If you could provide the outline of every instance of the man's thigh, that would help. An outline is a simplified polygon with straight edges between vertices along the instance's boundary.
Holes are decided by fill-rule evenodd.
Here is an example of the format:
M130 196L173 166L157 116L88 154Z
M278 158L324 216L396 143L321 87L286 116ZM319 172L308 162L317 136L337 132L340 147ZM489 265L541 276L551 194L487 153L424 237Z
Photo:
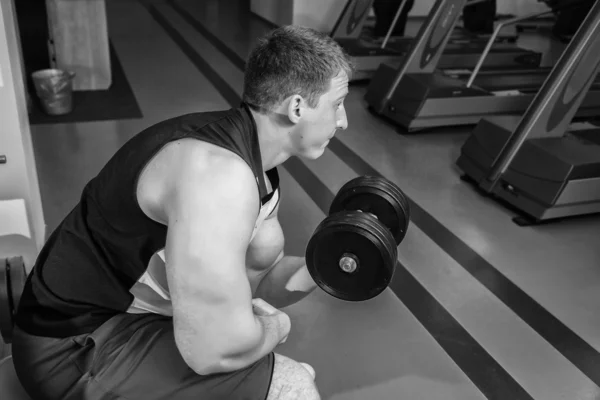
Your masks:
M194 399L263 400L267 398L275 361L273 353L247 368L230 373L200 376L187 366L176 347L172 319L152 314L124 314L113 318L90 335L82 335L66 340L51 342L43 338L27 337L21 339L22 348L26 346L30 349L19 357L18 372L30 394L44 393L44 399L71 399L102 400L129 399L162 400Z

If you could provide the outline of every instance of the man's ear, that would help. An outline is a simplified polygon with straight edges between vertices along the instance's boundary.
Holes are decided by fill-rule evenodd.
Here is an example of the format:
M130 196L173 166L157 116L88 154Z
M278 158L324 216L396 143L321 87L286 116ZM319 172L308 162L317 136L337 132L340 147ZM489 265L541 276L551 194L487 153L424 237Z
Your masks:
M287 114L288 112L288 117L293 124L299 123L303 116L306 107L306 103L302 96L298 95L292 95L289 100Z

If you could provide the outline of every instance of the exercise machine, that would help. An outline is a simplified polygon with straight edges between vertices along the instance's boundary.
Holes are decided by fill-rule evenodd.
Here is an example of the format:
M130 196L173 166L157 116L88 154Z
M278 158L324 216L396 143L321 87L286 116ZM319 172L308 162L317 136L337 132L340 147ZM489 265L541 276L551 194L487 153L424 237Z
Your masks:
M401 64L409 53L414 41L413 37L395 37L391 35L398 20L408 0L400 1L393 21L385 37L381 40L365 38L362 33L373 0L350 0L346 5L332 31L331 35L348 53L356 67L356 71L352 78L353 81L370 79L379 66L383 63L394 65ZM456 30L450 29L450 40L446 45L439 63L439 68L473 68L476 64L482 51L485 47L488 38L476 38L475 35L462 30L463 34L455 34ZM541 54L533 51L521 48L511 43L498 42L491 51L485 62L484 68L537 67L541 61ZM438 24L451 24L454 29L461 13L468 2L464 0L458 12L452 15L452 21L426 19L425 24L431 23ZM472 0L468 4L473 5L491 0ZM496 35L496 42L501 35Z
M14 316L20 300L27 276L25 264L27 260L34 260L37 253L35 245L31 239L17 234L0 236L0 334L4 343L8 344L12 343L14 324ZM21 385L14 369L12 357L8 356L0 360L0 399L19 400L31 400Z
M517 17L501 22L488 42L474 69L470 70L438 70L438 64L442 53L449 39L448 34L452 24L441 26L431 23L423 26L415 40L415 45L405 61L397 68L384 64L380 65L369 86L365 97L369 107L376 113L391 120L410 131L443 126L476 125L482 117L522 115L531 103L541 85L547 78L552 68L539 68L524 70L481 70L494 43L494 38L504 26L543 15L547 13L536 13L527 16ZM596 117L600 113L600 86L595 82L577 113L578 118ZM450 20L464 2L460 0L439 0L435 5L429 18L433 20ZM522 87L513 86L521 81Z
M464 179L473 182L482 192L494 196L525 214L514 219L517 224L526 225L553 219L600 212L600 129L569 129L576 111L583 103L586 95L600 69L600 2L596 2L547 80L514 130L501 124L484 119L479 123L463 146L456 165L464 172Z
M6 258L0 258L0 333L4 343L12 343L12 333L14 325L14 317L24 287L27 274L25 268L23 258L18 256Z

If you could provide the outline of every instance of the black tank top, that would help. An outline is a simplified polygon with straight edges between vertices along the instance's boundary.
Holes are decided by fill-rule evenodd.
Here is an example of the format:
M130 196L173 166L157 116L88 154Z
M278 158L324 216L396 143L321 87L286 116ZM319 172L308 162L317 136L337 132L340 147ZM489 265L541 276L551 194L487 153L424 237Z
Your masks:
M226 111L190 114L167 120L150 127L138 134L121 147L99 173L85 187L79 202L52 234L40 253L26 284L15 321L19 327L30 334L49 337L66 337L91 332L112 316L127 310L133 299L129 290L145 271L152 256L166 245L166 226L152 220L145 215L138 204L136 194L137 181L143 169L155 154L171 141L187 138L193 138L211 143L232 151L248 163L256 177L262 204L268 202L280 183L276 169L266 172L274 191L267 193L255 122L247 106L242 104L241 108Z

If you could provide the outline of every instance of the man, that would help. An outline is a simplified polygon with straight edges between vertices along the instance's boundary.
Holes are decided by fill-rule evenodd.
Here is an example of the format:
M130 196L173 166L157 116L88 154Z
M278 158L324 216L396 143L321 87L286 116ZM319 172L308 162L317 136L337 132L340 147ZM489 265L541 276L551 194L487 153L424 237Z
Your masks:
M472 33L485 35L494 33L497 10L496 0L488 0L488 1L467 6L464 7L463 12L463 25L466 30Z
M372 7L375 15L375 25L373 31L374 36L379 37L385 37L388 31L403 0L374 0ZM391 35L401 37L405 36L406 25L408 17L408 15L414 6L414 0L407 0L392 31Z
M276 167L290 157L319 158L337 129L348 127L344 105L351 65L339 46L327 36L305 28L289 26L276 29L260 41L247 60L242 107L225 111L189 114L159 123L135 136L119 150L95 178L86 185L80 201L49 238L28 279L19 307L13 348L15 368L26 390L34 399L231 399L319 399L312 368L273 352L276 346L285 340L290 330L290 317L278 310L303 298L315 288L302 257L283 256L284 238L277 217L279 182Z

